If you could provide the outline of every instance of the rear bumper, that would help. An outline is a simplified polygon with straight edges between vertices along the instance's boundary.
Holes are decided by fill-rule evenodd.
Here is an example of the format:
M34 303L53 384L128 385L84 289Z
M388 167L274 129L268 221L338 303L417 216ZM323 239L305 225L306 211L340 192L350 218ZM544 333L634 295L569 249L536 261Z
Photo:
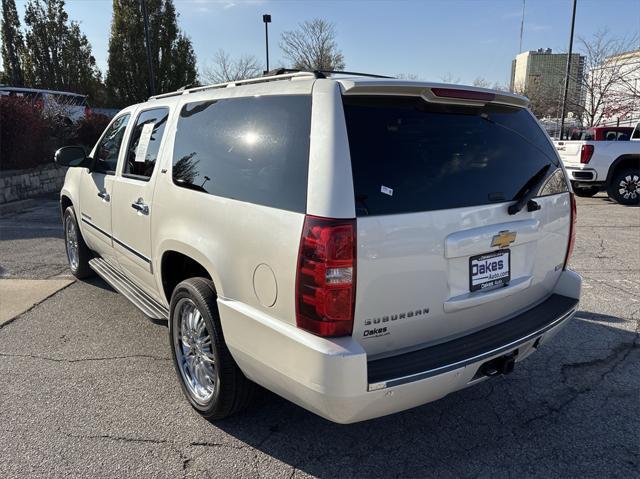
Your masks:
M596 169L586 168L577 168L565 167L566 171L571 181L582 182L589 183L598 181L598 175Z
M575 313L580 293L581 278L573 271L564 271L552 295L542 303L504 322L460 339L398 356L368 362L366 353L352 337L325 339L310 334L275 319L242 303L225 300L218 300L225 340L234 358L246 376L270 390L303 407L334 422L350 423L378 417L408 409L440 398L484 379L479 373L481 366L491 359L517 351L516 362L523 359L551 338Z

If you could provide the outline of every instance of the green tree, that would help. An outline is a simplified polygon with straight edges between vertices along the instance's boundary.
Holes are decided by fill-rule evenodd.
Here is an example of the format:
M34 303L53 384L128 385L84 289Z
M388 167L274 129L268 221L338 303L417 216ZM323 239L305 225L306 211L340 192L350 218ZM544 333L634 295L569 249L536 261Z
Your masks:
M111 103L118 106L123 106L145 100L149 93L149 80L144 32L144 25L140 0L113 0L113 14L109 46L108 69L106 84ZM197 80L196 59L190 39L181 32L177 23L177 14L172 0L145 0L149 19L149 32L156 93L172 91L186 85L195 84Z
M81 31L78 23L73 21L69 22L64 0L29 0L25 10L26 38L26 46L24 58L25 83L29 86L82 93L94 98L100 87L101 75L91 51L91 46L86 37Z
M15 0L2 0L2 18L1 23L2 45L2 57L4 68L4 78L0 81L8 83L13 86L23 86L24 82L24 78L22 64L22 57L24 50L24 41L22 33L20 29L20 21L16 7Z

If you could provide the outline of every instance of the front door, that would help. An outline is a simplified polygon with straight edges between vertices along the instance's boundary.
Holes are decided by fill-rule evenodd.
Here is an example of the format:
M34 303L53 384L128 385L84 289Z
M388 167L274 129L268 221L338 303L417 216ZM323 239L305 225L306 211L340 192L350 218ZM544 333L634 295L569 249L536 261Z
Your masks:
M104 256L112 256L111 213L111 207L113 183L116 168L126 127L130 116L126 114L115 119L106 130L95 149L91 171L85 170L80 185L80 205L79 219L83 235L90 248Z
M153 194L157 168L156 164L159 157L166 124L169 116L169 109L164 107L142 111L138 115L130 136L122 165L122 174L116 178L114 186L113 206L117 213L113 218L113 243L119 263L129 277L151 294L157 297L156 286L152 264L151 221Z

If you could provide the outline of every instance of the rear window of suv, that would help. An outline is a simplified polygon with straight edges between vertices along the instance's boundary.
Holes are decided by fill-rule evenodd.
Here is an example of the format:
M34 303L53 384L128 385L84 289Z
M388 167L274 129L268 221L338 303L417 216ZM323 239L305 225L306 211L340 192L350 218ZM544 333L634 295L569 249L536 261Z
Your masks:
M183 106L178 122L173 157L173 180L176 185L214 195L301 213L306 210L306 200L311 112L311 97L307 95L280 95L225 99L189 103Z
M547 167L543 174L548 178L555 174L559 166L554 149L530 113L524 109L492 104L479 107L429 103L418 97L392 97L344 96L343 100L349 141L357 212L359 216L407 213L481 205L517 199L530 179ZM547 186L541 189L542 194L566 191L566 187L551 189Z

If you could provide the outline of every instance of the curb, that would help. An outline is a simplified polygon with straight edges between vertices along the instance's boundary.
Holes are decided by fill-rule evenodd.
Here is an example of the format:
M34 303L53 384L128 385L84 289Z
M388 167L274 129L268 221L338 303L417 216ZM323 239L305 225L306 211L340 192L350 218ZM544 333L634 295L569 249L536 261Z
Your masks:
M26 200L21 200L0 204L0 216L3 216L30 208L34 207L37 203L35 199L24 199Z

